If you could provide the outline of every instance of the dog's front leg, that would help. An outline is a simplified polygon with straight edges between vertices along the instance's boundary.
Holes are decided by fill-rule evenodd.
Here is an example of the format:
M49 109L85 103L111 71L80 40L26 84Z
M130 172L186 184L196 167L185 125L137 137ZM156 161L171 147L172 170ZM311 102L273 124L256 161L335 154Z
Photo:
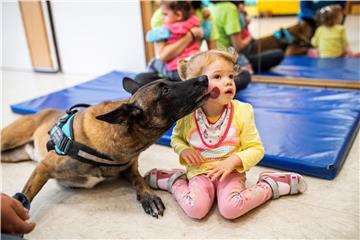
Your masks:
M136 160L128 171L126 171L125 175L126 177L135 188L136 190L137 195L137 199L142 205L146 213L151 215L154 217L158 218L159 215L162 216L165 209L165 207L161 199L156 195L153 192L146 183L143 178L140 174L138 170L138 160Z
M48 154L36 167L33 171L31 175L23 189L22 192L28 199L31 202L36 195L46 183L50 177L50 169L49 164L48 164L52 154Z

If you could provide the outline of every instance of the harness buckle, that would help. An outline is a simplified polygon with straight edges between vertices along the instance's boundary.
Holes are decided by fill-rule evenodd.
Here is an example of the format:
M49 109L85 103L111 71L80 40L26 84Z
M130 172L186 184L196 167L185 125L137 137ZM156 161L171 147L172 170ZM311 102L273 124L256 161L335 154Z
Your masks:
M68 152L71 142L71 141L67 136L63 135L63 137L60 142L58 148L66 155Z
M68 151L71 143L71 139L65 135L61 129L58 125L55 125L50 131L50 137L57 149L61 151L61 154L67 154Z

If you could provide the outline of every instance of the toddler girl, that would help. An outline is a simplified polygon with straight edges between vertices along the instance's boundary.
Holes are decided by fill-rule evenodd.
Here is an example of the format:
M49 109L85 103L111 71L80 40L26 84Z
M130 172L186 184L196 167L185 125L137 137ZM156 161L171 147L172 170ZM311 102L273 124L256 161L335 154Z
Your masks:
M164 28L151 30L147 35L147 40L155 42L161 40L158 36L161 35L166 41L166 45L174 43L187 34L190 33L194 40L179 54L175 57L165 62L158 59L154 59L149 64L148 71L158 73L171 80L180 80L177 70L177 62L180 60L200 51L200 45L196 39L204 33L197 31L192 31L200 26L200 21L195 15L191 14L191 7L189 1L161 1L160 6L163 18ZM161 34L158 34L160 30Z
M264 172L260 175L258 183L251 188L247 188L245 172L249 170L259 162L264 155L264 149L255 125L253 109L251 105L233 99L236 93L234 79L237 71L236 64L237 55L234 50L230 52L215 50L211 50L193 55L188 61L182 60L178 69L180 76L183 80L203 75L208 76L210 93L208 99L204 105L191 114L178 121L172 135L171 145L180 158L180 163L186 166L186 174L181 170L177 169L170 171L152 169L144 177L152 188L170 191L178 203L189 217L199 219L204 218L211 208L216 195L220 214L227 219L235 219L272 198L277 198L282 195L302 193L306 190L306 183L302 176L295 173L286 173Z
M318 15L321 25L316 30L315 34L311 40L311 44L317 49L310 49L308 55L314 57L320 56L322 58L334 58L346 56L351 56L351 52L348 46L348 40L346 35L346 31L345 26L341 25L343 17L342 9L340 5L329 5L319 10Z

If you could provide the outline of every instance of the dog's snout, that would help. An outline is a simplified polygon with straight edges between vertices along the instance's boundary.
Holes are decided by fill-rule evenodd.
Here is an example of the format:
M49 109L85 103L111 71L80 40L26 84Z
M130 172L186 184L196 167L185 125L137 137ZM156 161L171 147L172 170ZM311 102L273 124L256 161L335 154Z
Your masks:
M197 81L195 81L194 85L201 86L208 86L208 77L205 75L199 77L198 76Z

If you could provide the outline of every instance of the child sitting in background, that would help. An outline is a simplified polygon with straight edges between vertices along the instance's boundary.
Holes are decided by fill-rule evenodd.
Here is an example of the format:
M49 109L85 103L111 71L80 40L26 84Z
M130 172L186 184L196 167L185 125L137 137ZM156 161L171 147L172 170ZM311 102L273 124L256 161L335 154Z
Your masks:
M234 1L232 2L236 4L239 16L239 20L241 29L240 35L241 33L241 38L242 40L246 40L247 38L251 38L251 34L248 28L249 24L250 24L250 20L246 11L245 6L245 1ZM253 70L251 65L247 58L243 54L239 54L238 61L237 59L237 64L240 65L241 69L248 71L252 74L253 74Z
M210 96L202 107L178 121L171 137L171 145L175 152L179 154L180 163L186 166L187 172L180 170L167 171L159 169L153 169L145 175L145 179L152 188L166 190L172 193L174 197L186 214L191 218L200 219L204 218L211 209L216 195L220 214L227 219L234 219L257 207L272 198L277 198L283 195L302 193L306 190L306 184L303 177L295 173L286 173L264 172L260 174L258 182L254 187L246 187L246 173L260 161L264 155L264 149L254 121L254 112L251 105L233 99L236 93L235 83L234 79L237 74L237 55L235 51L230 52L215 50L210 50L193 55L189 60L182 60L179 64L178 71L183 80L189 79L203 75L207 75L209 82Z
M207 44L208 49L216 49L216 42L218 38L218 34L216 26L213 25L211 17L210 12L206 7L204 7L201 1L189 1L191 7L191 11L200 21L200 25L204 33L203 37ZM164 28L161 10L159 7L154 13L151 19L151 25L152 31L148 31L153 35L150 35L147 41L152 42L156 42L160 40L167 40L171 33L168 31L164 30Z
M248 28L248 27L250 23L250 18L249 18L245 8L245 1L236 1L237 6L239 14L239 18L241 29L241 38L244 39L249 38L247 37L251 36L250 32Z
M322 25L317 28L313 37L311 40L311 44L317 49L310 49L308 55L312 57L330 58L347 57L352 57L357 55L353 55L349 47L348 41L346 33L346 28L341 24L343 19L343 11L340 5L330 5L320 9L318 13L318 19Z
M162 34L164 39L157 39L158 34L155 32L160 30L156 29L150 31L147 36L147 40L155 42L160 40L166 40L166 44L171 44L175 42L190 32L193 38L193 40L182 52L172 59L165 62L165 63L158 59L154 59L149 63L148 67L148 71L158 73L167 78L171 80L180 80L179 76L177 72L177 62L181 59L188 57L192 54L200 51L200 46L197 40L199 33L196 31L192 31L192 29L200 26L200 21L196 16L192 14L191 9L190 3L187 1L161 1L160 6L163 18L163 22L165 29L170 34Z

